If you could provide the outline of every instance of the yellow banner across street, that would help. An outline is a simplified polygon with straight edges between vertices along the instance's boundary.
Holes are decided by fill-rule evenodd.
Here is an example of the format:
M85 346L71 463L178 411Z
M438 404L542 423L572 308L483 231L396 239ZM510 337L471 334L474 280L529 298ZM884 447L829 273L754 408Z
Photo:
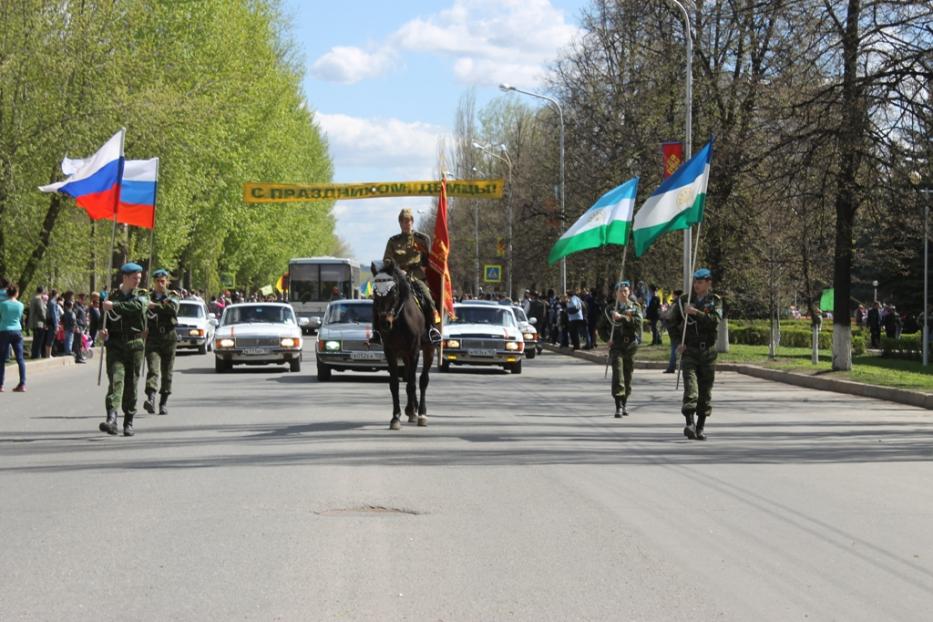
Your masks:
M347 184L314 184L244 183L244 202L249 203L275 203L362 199L392 197L421 196L436 196L440 194L441 181L426 181L386 182L370 182ZM448 180L447 185L447 195L452 196L479 199L497 199L503 197L504 179L478 179L476 180Z

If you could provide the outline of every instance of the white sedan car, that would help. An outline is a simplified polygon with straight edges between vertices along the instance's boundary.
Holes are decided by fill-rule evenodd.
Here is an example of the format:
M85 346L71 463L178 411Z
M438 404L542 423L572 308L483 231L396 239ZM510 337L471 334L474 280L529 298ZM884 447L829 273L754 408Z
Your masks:
M180 300L176 326L177 340L176 345L177 349L190 348L197 349L200 354L205 354L212 350L215 330L218 323L214 315L209 313L204 302L192 299Z
M504 305L476 303L461 303L454 305L456 318L445 325L443 334L444 344L441 371L448 371L451 365L484 365L500 366L514 374L521 373L525 345L521 331L512 308Z
M275 303L249 303L232 305L226 308L214 336L215 370L224 373L239 364L249 365L288 364L292 372L300 372L303 342L300 325L295 316L293 309L287 304Z

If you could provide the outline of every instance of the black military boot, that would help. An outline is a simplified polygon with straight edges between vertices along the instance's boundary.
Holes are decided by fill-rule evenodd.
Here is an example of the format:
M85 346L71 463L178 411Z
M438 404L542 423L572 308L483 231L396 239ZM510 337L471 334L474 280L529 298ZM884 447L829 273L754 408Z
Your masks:
M623 416L624 406L622 402L621 398L615 397L615 411L614 418L620 418Z
M698 415L696 427L696 440L706 440L707 438L704 432L705 423L706 417L705 415Z
M147 398L143 403L143 407L145 411L151 414L155 414L155 391L147 391L146 394Z
M133 426L133 421L134 415L126 414L124 415L123 432L124 436L129 437L134 436L135 432Z
M99 430L112 435L117 435L117 412L111 409L107 414L106 421L99 424Z
M623 397L622 404L622 415L625 416L629 416L629 414L626 407L626 401Z
M685 413L684 415L686 422L683 432L685 437L689 439L694 440L697 438L696 433L696 426L694 422L694 417L693 413Z
M161 394L158 415L168 415L167 403L168 399L168 394Z

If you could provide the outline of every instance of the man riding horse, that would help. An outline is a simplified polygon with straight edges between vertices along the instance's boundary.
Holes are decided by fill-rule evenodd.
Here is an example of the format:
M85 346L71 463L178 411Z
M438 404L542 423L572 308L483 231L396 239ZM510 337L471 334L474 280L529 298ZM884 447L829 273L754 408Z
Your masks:
M418 293L428 329L427 336L432 343L440 343L441 335L439 328L440 320L433 298L425 281L426 277L425 269L427 265L431 246L430 237L413 229L414 218L411 209L405 207L399 214L400 233L393 236L388 240L384 254L384 260L391 259L410 279ZM378 343L380 339L379 331L374 331L372 341ZM378 325L374 307L373 326Z

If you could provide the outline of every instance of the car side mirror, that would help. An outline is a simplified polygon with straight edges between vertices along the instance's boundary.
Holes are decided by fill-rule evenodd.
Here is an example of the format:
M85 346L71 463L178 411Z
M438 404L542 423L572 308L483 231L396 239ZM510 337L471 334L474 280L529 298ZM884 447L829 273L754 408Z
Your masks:
M537 318L535 317L530 317L529 319L529 323L533 325L536 325L537 321Z
M298 321L298 325L303 328L303 327L307 327L310 326L310 319L307 317L299 317Z

